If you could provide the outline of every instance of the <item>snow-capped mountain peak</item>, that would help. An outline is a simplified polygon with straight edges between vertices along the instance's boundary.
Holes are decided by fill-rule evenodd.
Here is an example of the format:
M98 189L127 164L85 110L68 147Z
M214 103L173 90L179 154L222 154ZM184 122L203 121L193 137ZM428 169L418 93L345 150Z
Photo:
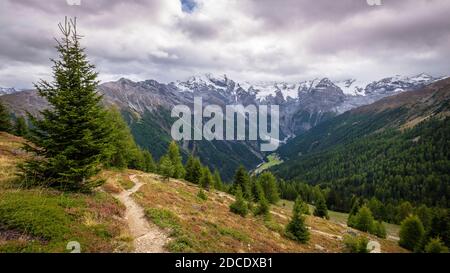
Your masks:
M6 88L0 87L0 96L2 95L11 94L16 92L18 91L20 91L14 88Z
M439 79L424 73L409 77L402 76L398 75L371 82L367 82L352 78L341 80L333 80L327 77L299 82L253 81L255 82L246 81L240 82L234 81L225 75L219 76L207 73L193 76L185 81L177 81L174 85L182 92L193 92L200 89L222 92L234 95L246 93L251 96L253 96L259 101L266 101L275 98L281 99L286 101L299 99L299 94L313 92L336 92L346 96L365 96L380 95L384 96L417 88L431 83Z

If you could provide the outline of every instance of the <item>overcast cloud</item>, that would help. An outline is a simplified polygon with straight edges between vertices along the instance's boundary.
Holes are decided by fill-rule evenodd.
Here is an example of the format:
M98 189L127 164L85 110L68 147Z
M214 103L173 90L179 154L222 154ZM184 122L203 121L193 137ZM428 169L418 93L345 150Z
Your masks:
M450 0L382 0L383 6L369 6L365 0L147 0L81 0L81 6L69 6L65 0L0 0L0 86L25 88L29 87L40 78L49 78L51 63L48 59L56 56L53 37L58 36L57 23L64 20L64 16L78 16L79 30L85 37L82 42L86 48L90 58L96 65L102 81L116 80L123 76L135 80L154 79L164 82L184 79L194 74L206 73L225 74L237 80L274 80L295 81L326 76L333 79L356 78L368 81L395 74L408 75L424 72L437 76L450 75Z

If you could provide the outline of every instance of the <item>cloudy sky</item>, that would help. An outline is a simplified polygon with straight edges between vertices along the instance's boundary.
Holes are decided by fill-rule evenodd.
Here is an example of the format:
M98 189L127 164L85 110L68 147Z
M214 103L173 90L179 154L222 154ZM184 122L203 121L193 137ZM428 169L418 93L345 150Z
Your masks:
M80 31L85 37L82 42L86 48L92 62L96 64L102 81L116 80L123 76L135 80L154 79L164 82L185 79L191 75L204 73L225 74L237 80L274 80L295 81L327 76L333 79L356 78L363 80L373 80L396 74L409 75L424 72L437 76L450 75L450 0L382 0L382 6L369 6L366 0L119 0L0 0L0 86L25 88L29 87L40 78L49 78L51 63L48 59L56 56L53 37L58 37L57 23L64 20L64 16L77 16ZM66 2L78 2L82 5L70 5Z

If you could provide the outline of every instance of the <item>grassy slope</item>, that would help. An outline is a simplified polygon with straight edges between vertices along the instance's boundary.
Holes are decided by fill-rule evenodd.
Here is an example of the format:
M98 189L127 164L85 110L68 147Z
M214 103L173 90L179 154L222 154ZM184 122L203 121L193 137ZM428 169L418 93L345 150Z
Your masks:
M24 140L0 132L0 252L67 252L66 247L69 241L78 241L81 245L81 252L102 252L125 251L129 248L130 239L125 228L125 223L121 218L125 208L108 194L100 191L88 195L84 194L66 194L56 191L44 189L36 189L30 190L17 188L15 181L15 164L24 159L25 155L20 149Z
M348 213L339 212L328 210L329 218L330 216L330 221L332 221L340 225L342 225L346 226L346 225L348 218ZM387 235L398 239L400 227L401 226L397 225L383 222L387 232ZM280 201L279 201L278 205L284 207L288 209L292 209L294 202L292 201L286 200L282 200ZM314 209L313 205L309 205L311 213Z
M0 252L65 252L68 241L79 241L83 252L98 252L131 251L131 240L123 219L124 209L111 195L133 186L128 176L135 173L146 184L133 196L145 209L149 220L170 232L172 238L167 247L169 251L178 252L341 252L343 245L341 238L348 229L334 222L309 216L306 224L312 228L310 242L304 246L287 239L282 235L284 227L289 220L291 209L287 206L274 206L270 223L259 217L249 216L243 218L229 212L229 205L234 198L226 193L208 192L208 200L204 201L197 197L198 186L176 180L164 182L156 175L127 170L123 171L107 170L99 175L107 180L104 186L93 194L63 194L59 192L45 189L28 190L16 188L13 182L15 178L15 164L26 156L19 148L23 140L0 132ZM404 252L394 241L379 240L382 245L382 251L391 252Z
M321 252L343 252L343 246L341 238L349 229L335 222L311 216L307 216L307 225L311 227L311 240L307 245L299 244L287 239L283 235L283 230L290 218L291 208L281 206L273 206L270 223L259 217L248 215L245 219L229 211L229 204L233 201L233 197L227 194L219 192L207 192L208 198L205 202L197 197L198 187L192 184L176 180L163 183L157 175L149 174L141 174L138 178L147 183L134 196L136 201L145 208L148 218L156 224L168 230L171 234L172 240L167 246L169 251L178 252ZM382 243L382 251L391 252L404 252L394 241L376 239L372 236L366 235ZM321 246L325 250L320 250Z

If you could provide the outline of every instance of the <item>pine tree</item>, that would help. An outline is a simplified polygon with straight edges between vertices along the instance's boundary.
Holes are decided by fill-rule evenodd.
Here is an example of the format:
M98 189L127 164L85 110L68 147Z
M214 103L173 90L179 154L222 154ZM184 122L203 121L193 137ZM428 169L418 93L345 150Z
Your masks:
M399 245L409 250L415 250L420 244L423 237L425 233L423 225L419 218L414 215L410 215L406 219L402 221L400 230L399 234L400 238Z
M204 167L203 169L202 167L202 175L200 179L200 186L205 189L209 191L213 185L214 182L213 179L212 175L208 167Z
M328 219L328 212L326 202L324 197L323 194L318 194L315 204L314 216L315 216Z
M171 161L174 168L173 177L174 178L184 178L185 174L185 170L182 163L182 158L180 154L178 146L175 141L172 141L169 145L167 155Z
M10 116L6 108L2 103L0 100L0 131L7 132L9 132L11 129L11 123Z
M219 172L217 169L214 172L214 188L217 190L222 191L224 190L224 186Z
M310 235L310 234L305 224L305 220L301 213L303 205L302 204L301 199L297 199L294 205L293 211L293 215L291 220L286 227L286 235L290 238L301 243L305 243L309 241Z
M108 149L111 131L105 121L106 112L100 103L102 98L96 91L98 83L94 66L88 62L86 54L80 44L80 37L77 32L75 20L66 20L64 24L59 24L63 37L58 41L57 48L59 55L59 59L53 60L53 83L42 80L36 85L37 93L46 99L51 107L41 112L43 118L39 120L29 115L30 120L33 126L29 138L33 145L27 145L26 149L36 155L20 167L25 185L45 185L67 190L89 190L104 181L91 180L91 177L98 173L105 150Z
M174 169L174 167L171 160L170 159L167 155L161 157L159 167L159 173L164 177L162 178L168 181L170 180L170 177L173 177Z
M238 187L240 187L243 193L244 198L247 200L251 201L252 199L252 195L250 182L250 178L247 171L244 166L241 165L237 170L234 177L233 190L234 193L236 191Z
M274 204L278 202L280 198L279 197L279 192L275 176L270 172L266 171L259 176L259 180L264 190L265 196L270 203Z
M19 117L16 122L15 125L15 130L14 128L15 133L17 136L21 136L25 137L28 133L28 127L26 123L26 121L24 117Z
M248 207L246 202L243 196L242 190L240 186L238 186L235 191L235 202L233 202L230 206L230 211L236 214L238 214L244 217L247 215L248 211Z

